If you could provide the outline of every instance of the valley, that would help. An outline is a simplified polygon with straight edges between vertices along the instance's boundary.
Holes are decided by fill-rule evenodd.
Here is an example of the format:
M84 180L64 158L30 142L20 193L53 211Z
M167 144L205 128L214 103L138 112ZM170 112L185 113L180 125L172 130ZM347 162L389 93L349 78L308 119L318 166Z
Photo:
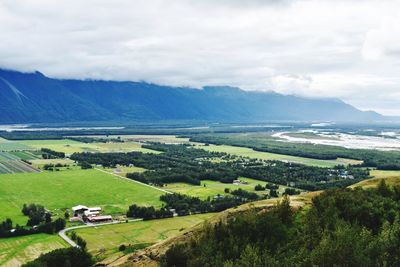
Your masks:
M386 178L389 184L397 183L398 171L373 170L375 167L358 167L364 163L363 159L344 154L334 158L317 158L294 155L293 150L286 154L279 151L273 152L260 150L257 144L274 144L279 141L264 133L199 134L185 135L136 134L132 133L111 135L97 134L92 130L82 131L70 136L61 131L55 139L37 138L0 139L0 222L10 218L15 225L25 226L29 218L20 211L24 204L42 205L51 215L53 221L61 219L66 221L66 227L85 225L81 220L69 221L74 215L72 208L78 205L101 208L101 214L112 217L113 222L120 222L112 225L91 224L86 228L67 231L68 237L73 232L85 241L85 246L98 262L112 264L123 260L126 255L138 253L147 247L179 238L183 234L201 226L204 221L217 221L223 209L234 210L238 207L271 206L281 197L289 194L294 204L307 203L316 190L353 185L371 187L377 184L374 179ZM69 245L54 232L50 234L37 233L13 237L0 237L0 264L7 266L19 265L35 258L41 253ZM174 212L164 218L154 217L141 221L127 215L128 208L133 204L139 207L152 207L157 211L166 207ZM175 194L182 197L179 201L162 197ZM329 148L323 151L331 153Z

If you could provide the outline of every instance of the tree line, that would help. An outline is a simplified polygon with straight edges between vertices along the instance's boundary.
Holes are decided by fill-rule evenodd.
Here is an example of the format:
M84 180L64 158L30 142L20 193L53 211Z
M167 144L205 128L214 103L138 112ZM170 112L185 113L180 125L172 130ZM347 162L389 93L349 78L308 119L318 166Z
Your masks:
M225 222L220 222L214 225L205 225L201 233L186 243L176 244L168 250L162 260L162 266L198 267L209 266L356 266L400 266L400 187L389 187L383 182L375 189L329 189L313 199L312 204L309 209L291 209L289 199L285 198L270 211L266 212L260 212L254 209L236 216Z
M338 158L347 158L364 161L358 166L362 167L371 167L383 170L400 170L400 152L396 151L382 151L370 149L349 149L344 147L324 145L304 143L288 143L275 140L264 136L260 137L255 133L251 137L232 134L202 134L189 136L191 141L219 145L226 145L239 146L251 148L257 151L274 153L295 156L326 160L335 160Z
M22 226L17 223L14 227L12 219L8 218L4 221L0 223L0 237L11 237L27 235L39 233L43 233L52 234L56 233L65 228L67 222L62 218L58 218L53 221L52 218L51 213L46 210L42 205L32 204L24 204L22 210L21 210L24 215L29 217L26 226Z
M283 185L294 183L295 187L307 190L320 190L333 187L346 186L369 177L369 170L351 167L337 166L331 169L277 161L265 161L231 156L224 153L210 152L187 145L172 145L153 143L142 147L164 152L160 154L154 154L137 152L121 153L74 153L70 158L82 164L99 164L105 167L114 167L118 165L123 165L127 166L131 164L135 166L144 168L148 171L140 173L128 173L127 177L144 183L153 184L161 186L166 183L183 182L199 186L201 180L212 180L224 183L231 183L240 177L246 177ZM222 162L212 162L213 158L222 158ZM346 176L342 177L344 172Z

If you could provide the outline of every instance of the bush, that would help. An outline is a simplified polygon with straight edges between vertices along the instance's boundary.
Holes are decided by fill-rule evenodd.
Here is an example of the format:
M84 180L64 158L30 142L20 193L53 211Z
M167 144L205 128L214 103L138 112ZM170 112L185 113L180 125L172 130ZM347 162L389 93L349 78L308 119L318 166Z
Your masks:
M72 266L75 267L89 267L93 265L94 261L92 260L92 256L88 252L78 248L70 247L72 248L67 248L57 249L50 252L42 255L36 259L21 266L24 267L68 267Z

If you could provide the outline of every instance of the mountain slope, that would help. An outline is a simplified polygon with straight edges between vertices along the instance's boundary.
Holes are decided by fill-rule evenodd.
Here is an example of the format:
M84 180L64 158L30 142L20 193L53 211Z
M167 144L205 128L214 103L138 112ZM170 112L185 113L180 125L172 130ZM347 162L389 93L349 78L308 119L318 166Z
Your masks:
M333 99L312 99L282 95L270 92L250 92L230 87L206 87L201 90L197 89L162 86L141 82L127 82L84 80L63 80L49 78L38 72L32 73L23 73L14 71L0 70L0 123L66 122L105 121L124 121L135 122L173 120L188 120L234 122L258 122L276 120L295 120L302 121L309 120L352 121L378 121L384 117L374 112L363 112L339 100Z

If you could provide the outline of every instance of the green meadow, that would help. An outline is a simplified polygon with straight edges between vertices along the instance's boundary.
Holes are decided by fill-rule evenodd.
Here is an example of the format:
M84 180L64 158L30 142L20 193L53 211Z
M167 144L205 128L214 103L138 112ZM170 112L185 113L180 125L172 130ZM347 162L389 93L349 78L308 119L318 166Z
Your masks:
M12 267L19 266L26 262L34 259L43 253L49 252L52 250L59 248L67 247L67 243L60 238L56 235L40 234L31 235L11 238L0 238L0 266L7 267Z
M34 203L43 205L57 215L61 216L64 210L76 205L81 204L89 206L101 206L104 210L104 214L124 214L128 206L134 203L141 205L161 207L159 197L164 193L155 189L122 179L106 173L94 169L92 170L70 170L50 172L9 174L0 175L0 222L9 216L15 223L25 224L27 219L21 212L22 205L25 203Z
M224 192L226 187L231 191L235 190L240 188L247 191L254 192L261 195L269 192L269 190L261 191L255 191L254 187L259 184L265 186L267 182L243 177L238 178L242 181L247 182L247 184L242 184L238 185L232 184L227 184L216 181L212 181L208 180L201 181L201 185L199 186L183 183L173 183L165 185L163 188L167 190L172 192L184 194L204 199L218 195L230 195ZM278 191L281 195L288 186L279 185Z
M17 141L22 145L38 150L42 148L48 148L59 152L63 152L67 154L71 154L81 152L122 152L137 151L147 153L160 153L160 152L148 149L142 148L142 144L135 142L113 143L85 143L67 139L60 140L29 140Z
M132 245L145 247L179 234L183 231L205 221L216 214L210 213L206 214L201 214L164 219L144 221L140 221L95 227L78 229L74 230L77 234L87 241L88 251L99 257L110 256L110 254L118 254L123 255L118 250L119 245L123 244L128 245Z
M349 164L360 163L358 162L339 158L335 160L322 160L286 155L273 153L256 151L250 148L234 146L224 145L213 145L211 144L207 146L201 145L197 145L196 147L207 151L218 152L223 152L229 154L243 157L254 158L264 160L275 160L284 161L303 164L308 165L322 167L333 167L339 164Z

